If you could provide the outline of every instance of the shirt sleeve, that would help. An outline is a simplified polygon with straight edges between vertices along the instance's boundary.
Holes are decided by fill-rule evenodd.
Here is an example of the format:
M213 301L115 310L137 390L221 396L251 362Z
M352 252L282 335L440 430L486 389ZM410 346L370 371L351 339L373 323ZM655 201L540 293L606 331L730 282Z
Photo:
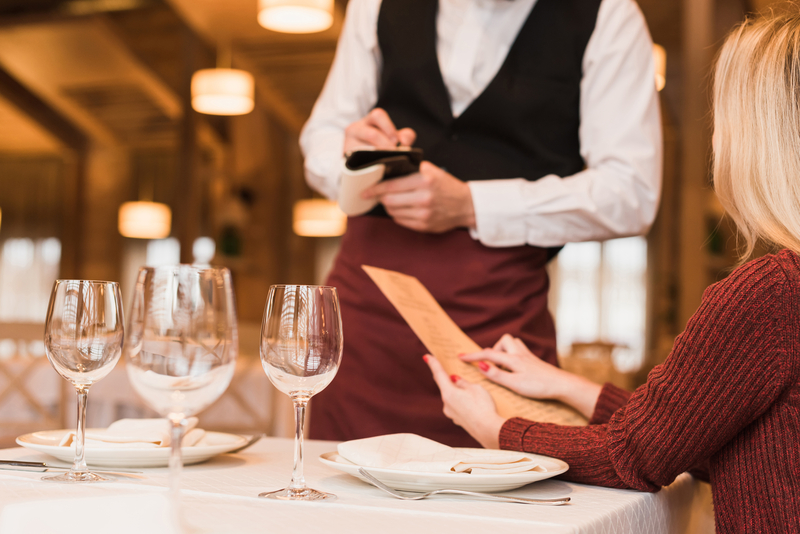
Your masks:
M650 373L647 383L635 391L627 403L615 412L607 424L578 427L569 427L512 419L506 421L500 432L501 447L545 454L563 459L571 466L564 479L613 487L653 491L671 483L680 473L702 464L771 407L796 378L791 359L794 326L791 311L793 290L779 266L772 260L756 260L761 268L740 270L706 291L702 304L678 339L668 359Z
M641 234L647 231L655 216L660 196L662 163L662 146L659 102L655 84L652 42L642 14L633 0L602 0L596 27L588 44L584 58L581 88L581 123L579 135L586 170L567 178L549 175L533 182L519 178L469 182L476 215L476 228L470 234L486 246L497 247L532 245L545 247L560 246L570 242L592 241Z
M305 160L305 172L307 181L311 187L323 195L333 200L337 200L341 171L345 131L348 125L364 117L374 107L377 100L377 86L381 60L376 33L377 21L381 0L351 0L348 5L334 60L322 91L301 133L300 144Z

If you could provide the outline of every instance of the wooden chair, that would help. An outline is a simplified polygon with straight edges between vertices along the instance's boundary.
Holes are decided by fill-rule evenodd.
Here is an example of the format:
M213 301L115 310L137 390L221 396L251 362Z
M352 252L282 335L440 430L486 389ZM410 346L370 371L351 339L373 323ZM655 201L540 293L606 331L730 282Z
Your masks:
M571 353L559 358L559 362L562 368L600 384L608 382L628 390L632 389L633 374L620 372L615 366L612 357L613 351L621 346L612 343L600 341L592 342L576 342L572 344Z
M293 436L294 430L292 404L288 397L277 390L269 381L261 365L259 350L261 324L256 323L239 323L239 352L235 373L230 385L219 401L200 415L200 425L205 429L248 434L263 433L272 436Z
M43 343L44 325L36 323L0 323L0 446L11 446L15 437L21 434L38 430L62 428L66 426L65 399L70 390L69 384L56 373L45 356Z

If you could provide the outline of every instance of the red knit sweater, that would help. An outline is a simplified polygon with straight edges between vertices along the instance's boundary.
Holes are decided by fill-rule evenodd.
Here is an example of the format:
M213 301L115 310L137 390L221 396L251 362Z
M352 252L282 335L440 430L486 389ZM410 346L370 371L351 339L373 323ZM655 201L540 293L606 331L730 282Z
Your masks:
M754 533L800 532L800 301L800 257L786 250L750 262L706 290L701 305L677 340L668 359L649 374L647 382L631 395L608 384L603 389L588 427L569 427L533 422L517 418L506 421L500 432L501 447L550 455L565 460L571 467L563 477L571 481L653 492L671 483L679 474L693 467L706 467L711 479L717 533L745 532Z

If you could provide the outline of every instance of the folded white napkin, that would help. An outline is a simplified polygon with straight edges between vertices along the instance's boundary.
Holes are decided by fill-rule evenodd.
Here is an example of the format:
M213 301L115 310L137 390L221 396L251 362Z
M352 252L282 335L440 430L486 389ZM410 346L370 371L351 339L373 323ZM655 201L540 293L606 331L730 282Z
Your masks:
M452 472L478 474L507 474L531 471L547 472L548 471L524 454L510 451L472 449L466 450L453 448L414 434L393 434L345 442L338 445L338 453L344 458L360 466L420 472L441 473Z
M100 447L107 448L154 448L170 446L170 423L165 419L120 419L105 429L87 431L85 437L85 447L90 448ZM205 431L197 428L198 419L194 417L188 419L186 432L182 442L182 447L194 446L205 436ZM62 446L71 447L74 443L76 432L72 431L64 435L58 445Z

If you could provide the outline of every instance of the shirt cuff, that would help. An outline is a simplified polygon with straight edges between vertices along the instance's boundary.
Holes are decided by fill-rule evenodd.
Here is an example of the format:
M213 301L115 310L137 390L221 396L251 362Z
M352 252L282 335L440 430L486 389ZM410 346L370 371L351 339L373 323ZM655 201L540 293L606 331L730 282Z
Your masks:
M470 232L472 237L488 247L502 247L521 246L526 244L525 206L522 187L526 180L522 179L505 179L501 180L472 181L467 183L470 188L475 212L476 228Z
M590 425L607 423L616 411L627 403L632 393L606 382L603 387L599 396L593 413L589 423Z

